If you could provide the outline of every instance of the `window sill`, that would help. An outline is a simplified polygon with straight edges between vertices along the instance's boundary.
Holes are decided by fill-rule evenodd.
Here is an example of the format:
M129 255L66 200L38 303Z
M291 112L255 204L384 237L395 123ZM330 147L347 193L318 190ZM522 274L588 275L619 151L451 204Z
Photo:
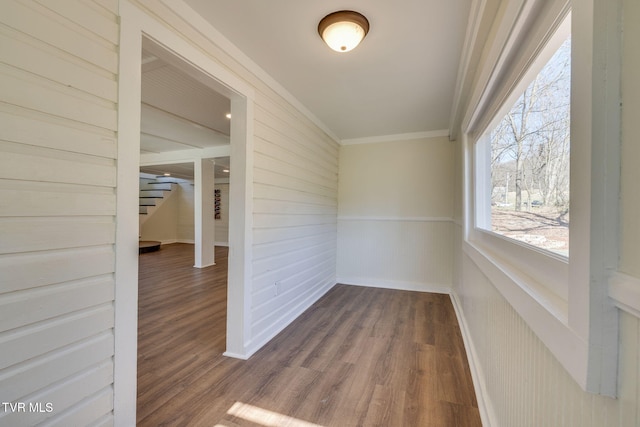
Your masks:
M568 258L558 254L512 239L496 233L479 228L475 228L470 235L470 239L475 246L494 259L517 277L520 277L519 283L526 284L525 288L530 288L533 293L548 301L551 307L556 307L551 310L566 313L567 309L569 273Z
M616 272L611 277L609 281L609 297L613 300L615 305L620 309L636 317L640 318L640 279L622 273Z
M550 291L510 263L498 257L487 248L474 242L466 241L463 246L466 254L524 320L533 331L571 375L584 389L586 385L585 372L587 371L588 349L587 343L568 325L568 303Z

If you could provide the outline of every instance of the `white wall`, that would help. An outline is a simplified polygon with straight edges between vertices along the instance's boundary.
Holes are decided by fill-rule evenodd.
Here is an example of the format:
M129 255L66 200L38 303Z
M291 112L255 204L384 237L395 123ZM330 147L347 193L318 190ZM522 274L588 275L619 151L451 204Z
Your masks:
M448 292L452 278L452 233L454 161L455 146L446 136L413 140L341 146L340 159L337 276L340 283L397 288Z
M114 0L74 2L8 1L1 2L0 67L0 347L0 401L8 402L36 402L42 404L43 411L11 412L0 411L0 426L33 425L47 420L58 425L112 424L113 393L114 315L114 257L116 197L116 128L118 49L118 2Z
M140 232L141 240L152 241L159 241L163 244L174 243L178 240L178 220L179 210L182 199L182 194L181 186L176 184L170 192L165 192L164 198L161 203L153 211L140 227Z
M192 181L180 180L175 185L175 195L165 201L141 227L141 240L151 240L160 241L164 244L179 242L184 243L194 243L194 187ZM221 220L215 220L215 237L216 245L228 246L229 224L229 183L216 183L215 188L221 190Z
M180 183L179 199L176 237L178 242L189 243L195 243L195 198L193 181L186 181Z
M619 311L618 366L618 387L616 399L584 392L493 284L463 251L462 200L463 175L471 173L462 169L464 152L457 146L457 180L454 236L455 266L454 288L472 353L471 362L479 376L482 394L495 426L536 426L540 425L593 427L608 426L638 426L640 422L640 318L630 312ZM640 38L640 7L636 0L623 0L624 41L622 67L623 79L621 201L620 263L618 271L629 276L632 285L638 286L640 250L637 244L640 239L640 229L637 223L640 212L637 184L640 180L640 153L638 149L640 90L637 79L640 68L638 49Z
M184 243L194 243L194 187L192 181L179 179L175 179L173 189L170 193L166 193L165 199L153 213L142 225L140 229L141 240L146 240L159 241L163 244L167 244L179 242Z

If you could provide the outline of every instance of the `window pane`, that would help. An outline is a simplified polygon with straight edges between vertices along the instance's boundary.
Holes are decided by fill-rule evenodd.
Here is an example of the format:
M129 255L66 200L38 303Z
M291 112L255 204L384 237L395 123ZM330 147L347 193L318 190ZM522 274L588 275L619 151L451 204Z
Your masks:
M532 245L568 256L569 246L569 178L570 146L570 38L568 38L530 84L511 109L490 133L491 167L491 231Z

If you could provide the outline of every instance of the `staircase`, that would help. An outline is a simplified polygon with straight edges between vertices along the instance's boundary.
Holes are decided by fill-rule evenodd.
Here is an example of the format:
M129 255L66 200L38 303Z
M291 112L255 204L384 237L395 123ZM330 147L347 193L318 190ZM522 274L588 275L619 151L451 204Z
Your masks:
M171 191L175 189L176 184L172 178L161 177L151 178L140 175L139 200L139 227L141 228L144 223L159 207L171 194ZM160 242L154 241L139 241L139 254L156 251L160 249Z
M139 204L140 225L142 225L157 209L170 194L170 192L175 189L176 184L171 178L159 177L154 179L152 178L140 177Z

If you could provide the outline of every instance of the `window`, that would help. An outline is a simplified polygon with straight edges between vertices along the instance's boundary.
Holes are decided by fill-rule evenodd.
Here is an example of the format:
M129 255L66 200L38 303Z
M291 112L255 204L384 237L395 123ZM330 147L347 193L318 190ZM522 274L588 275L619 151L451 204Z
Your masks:
M562 35L563 42L555 51L543 67L529 80L525 80L526 88L515 92L519 97L504 107L476 145L476 160L485 164L477 170L486 175L477 181L484 188L478 188L478 217L476 223L478 227L538 248L568 257L569 249L569 190L570 132L571 44L570 35Z
M602 2L597 12L585 4L564 0L534 1L530 4L541 6L540 15L523 13L518 7L523 3L507 0L514 7L508 23L502 22L498 31L502 41L489 55L494 59L488 62L463 129L465 183L464 254L510 304L584 390L614 396L616 392L618 314L607 293L611 272L617 264L619 175L610 171L617 171L620 163L620 80L619 57L620 31L618 2ZM558 229L548 225L550 215L553 225L566 228L571 236L571 250L555 244ZM525 216L538 217L538 222L522 223ZM546 226L549 234L535 237ZM504 221L503 214L510 215L514 222ZM569 196L571 205L571 226L569 230ZM549 86L548 94L541 88Z

